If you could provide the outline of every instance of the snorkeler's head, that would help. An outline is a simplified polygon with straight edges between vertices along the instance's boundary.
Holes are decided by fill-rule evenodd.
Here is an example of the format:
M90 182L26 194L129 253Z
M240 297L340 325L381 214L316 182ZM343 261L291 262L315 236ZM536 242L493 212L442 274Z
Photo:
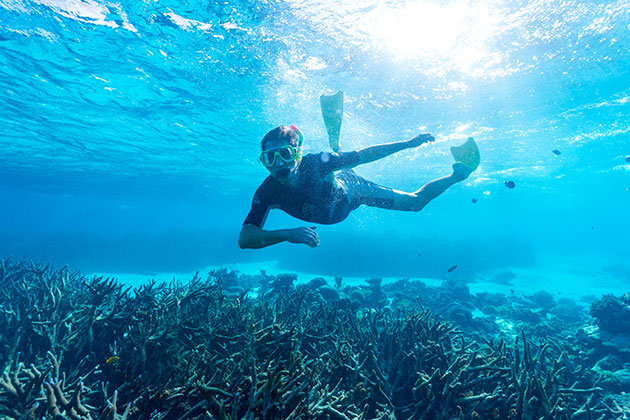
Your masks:
M289 127L283 126L278 126L267 133L263 138L261 142L261 148L263 151L273 147L277 147L279 145L291 145L295 147L299 147L299 130L292 128L296 126Z
M280 126L267 133L261 142L262 151L259 159L264 166L270 171L271 175L277 178L285 178L298 167L301 160L302 154L301 148L303 140L303 136L297 127L292 125L288 128L285 126Z

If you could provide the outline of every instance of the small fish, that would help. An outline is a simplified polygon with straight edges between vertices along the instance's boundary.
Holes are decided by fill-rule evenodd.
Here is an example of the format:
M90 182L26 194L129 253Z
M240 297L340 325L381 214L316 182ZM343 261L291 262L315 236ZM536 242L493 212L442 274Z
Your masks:
M473 198L472 201L473 204L477 203L478 200L475 198Z
M624 160L626 161L624 162L630 162L630 155L628 156L626 156Z
M551 151L553 152L551 153L554 153L556 155L560 155L561 153L559 150L555 149Z
M514 181L505 181L504 184L510 189L511 189L515 188L515 184Z
M421 257L423 255L420 253L418 253L418 257Z
M455 265L451 267L448 270L449 273L454 271L458 266L459 265Z
M116 363L119 359L120 361L120 357L116 356L112 356L108 358L107 358L105 362L108 364L112 363Z

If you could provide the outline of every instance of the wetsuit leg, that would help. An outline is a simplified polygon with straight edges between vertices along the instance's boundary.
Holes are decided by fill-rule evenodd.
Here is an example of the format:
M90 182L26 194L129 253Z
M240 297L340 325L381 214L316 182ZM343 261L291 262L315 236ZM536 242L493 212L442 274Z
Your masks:
M397 197L401 195L407 195L409 194L376 184L359 176L352 170L344 170L336 174L337 180L343 185L350 202L351 207L354 209L362 205L366 205L386 209L391 209L404 210L397 208L396 204L398 200Z
M351 170L342 171L336 176L344 185L347 196L348 195L350 204L354 209L363 204L374 207L404 211L420 211L431 201L445 191L451 186L467 178L456 172L454 165L454 174L431 181L415 192L410 193L397 190L382 186L367 180L359 176Z

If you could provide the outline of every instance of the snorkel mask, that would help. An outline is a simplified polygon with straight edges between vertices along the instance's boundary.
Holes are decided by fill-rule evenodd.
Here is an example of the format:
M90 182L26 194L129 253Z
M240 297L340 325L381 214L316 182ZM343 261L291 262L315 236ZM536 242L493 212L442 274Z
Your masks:
M290 129L298 136L298 142L297 147L290 145L288 145L277 148L268 149L261 152L259 159L265 168L270 168L276 166L282 166L291 162L300 162L302 158L302 148L304 137L300 130L295 126L291 124Z

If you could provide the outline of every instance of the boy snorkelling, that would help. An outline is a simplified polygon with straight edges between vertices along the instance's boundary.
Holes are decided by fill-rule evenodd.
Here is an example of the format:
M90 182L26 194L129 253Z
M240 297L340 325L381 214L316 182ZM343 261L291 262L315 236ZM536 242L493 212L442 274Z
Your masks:
M239 247L244 248L262 248L282 242L300 243L313 247L320 245L315 226L275 230L263 230L269 209L279 208L294 217L311 223L332 224L341 222L354 210L362 205L400 211L419 211L451 186L466 179L478 167L480 159L477 147L472 138L461 146L450 148L455 160L452 174L429 182L415 192L404 192L379 185L359 176L353 171L353 167L378 160L403 150L417 147L435 140L431 134L420 134L409 140L371 146L352 152L341 152L339 141L343 103L343 92L338 92L335 96L321 96L322 112L333 152L324 152L302 156L303 135L296 126L279 126L268 132L261 141L262 152L259 159L270 173L254 194L251 209L244 222L239 237Z

